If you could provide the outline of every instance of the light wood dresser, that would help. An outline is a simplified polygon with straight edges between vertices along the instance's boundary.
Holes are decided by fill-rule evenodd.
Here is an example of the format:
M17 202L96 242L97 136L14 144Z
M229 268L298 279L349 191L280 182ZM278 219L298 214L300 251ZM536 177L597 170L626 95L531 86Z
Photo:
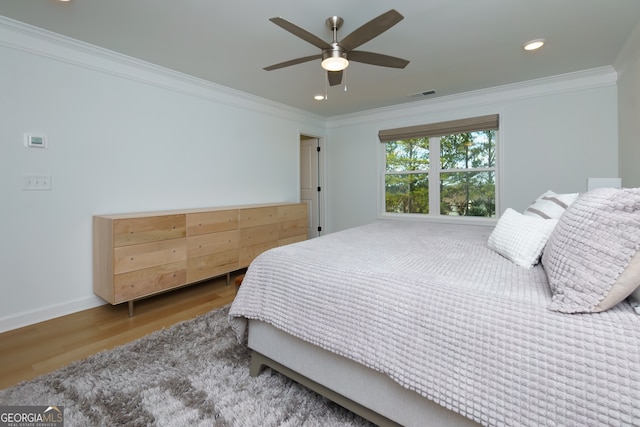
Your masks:
M290 204L276 204L137 213L93 216L93 288L95 293L113 305L128 301L129 315L133 317L133 301L139 299L211 278L227 274L227 282L231 272L247 267L256 256L269 249L307 239L307 205L302 203Z

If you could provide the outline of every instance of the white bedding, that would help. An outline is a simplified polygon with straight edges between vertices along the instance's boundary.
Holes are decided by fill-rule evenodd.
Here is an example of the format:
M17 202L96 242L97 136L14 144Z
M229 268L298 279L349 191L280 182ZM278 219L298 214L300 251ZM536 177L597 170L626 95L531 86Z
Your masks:
M290 334L388 375L402 386L415 391L441 405L485 425L534 426L569 426L640 425L640 319L626 301L603 313L569 315L547 310L551 296L545 272L540 265L530 269L521 268L487 248L487 238L493 229L484 227L408 222L383 221L266 251L251 264L229 314L240 338L245 337L246 318L263 320Z

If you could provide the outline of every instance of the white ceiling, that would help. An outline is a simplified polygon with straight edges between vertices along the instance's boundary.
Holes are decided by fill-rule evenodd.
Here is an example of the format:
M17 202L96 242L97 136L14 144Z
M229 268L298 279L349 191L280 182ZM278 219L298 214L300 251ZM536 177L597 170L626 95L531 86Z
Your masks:
M72 0L66 3L55 0L1 0L0 15L242 91L328 117L422 99L406 95L435 89L436 97L604 66L612 64L640 18L640 1L636 0L341 0L306 1L298 0L227 0ZM263 67L299 57L320 53L319 49L270 22L268 18L280 16L329 42L332 36L324 21L330 16L339 15L345 22L338 35L339 39L389 9L397 9L406 19L358 49L400 57L412 61L405 69L393 69L352 62L346 72L347 91L341 86L328 87L327 101L314 101L313 94L325 94L325 76L319 60L272 71L263 71ZM523 42L544 37L548 43L536 53L522 51Z

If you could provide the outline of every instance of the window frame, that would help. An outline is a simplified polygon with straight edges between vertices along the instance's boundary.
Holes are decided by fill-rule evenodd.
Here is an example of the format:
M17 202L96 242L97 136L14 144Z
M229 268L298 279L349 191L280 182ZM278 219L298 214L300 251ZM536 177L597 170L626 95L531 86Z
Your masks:
M502 134L500 129L495 129L495 162L492 168L442 169L440 160L441 154L440 140L441 136L429 136L429 171L407 171L402 173L428 173L429 185L429 213L396 213L386 212L386 203L385 196L386 190L385 177L389 174L386 170L386 142L379 142L378 155L378 219L393 220L421 220L435 222L482 225L494 225L500 217L502 193L501 179L502 163ZM480 171L479 172L491 171L495 172L495 217L464 216L441 215L440 210L440 175L443 171L447 173ZM437 148L437 161L433 161L432 153L436 152L433 148ZM455 132L455 134L473 132L473 131ZM474 131L482 131L485 129L477 129Z

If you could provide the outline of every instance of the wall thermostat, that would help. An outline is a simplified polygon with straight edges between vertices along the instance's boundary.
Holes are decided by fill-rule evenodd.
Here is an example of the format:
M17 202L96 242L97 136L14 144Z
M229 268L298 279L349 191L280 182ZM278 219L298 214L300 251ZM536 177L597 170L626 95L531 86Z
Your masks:
M24 143L25 147L40 148L47 148L47 139L46 135L40 134L28 133L24 135Z

